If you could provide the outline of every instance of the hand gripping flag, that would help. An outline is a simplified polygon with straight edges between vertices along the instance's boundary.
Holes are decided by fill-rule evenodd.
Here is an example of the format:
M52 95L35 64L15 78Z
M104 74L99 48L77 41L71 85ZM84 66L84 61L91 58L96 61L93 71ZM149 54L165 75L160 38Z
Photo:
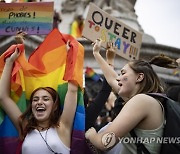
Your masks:
M83 96L83 71L84 49L82 45L75 39L69 35L60 33L57 29L53 29L49 34L42 43L31 55L27 61L25 57L24 45L20 44L16 45L12 45L5 53L1 55L0 60L0 77L3 71L4 63L4 59L10 55L17 45L22 53L15 62L11 78L11 96L18 106L23 113L26 110L29 100L32 91L38 87L49 86L57 90L59 94L61 102L62 107L67 89L67 81L72 80L79 85L78 96L78 102L74 122L72 135L71 154L84 154L83 149L85 142L84 134L85 126L85 114ZM11 121L1 107L0 109L0 153L5 154L14 154L18 146L19 142L18 137L18 133L16 129L13 125ZM66 42L70 40L70 49L67 53L66 46Z

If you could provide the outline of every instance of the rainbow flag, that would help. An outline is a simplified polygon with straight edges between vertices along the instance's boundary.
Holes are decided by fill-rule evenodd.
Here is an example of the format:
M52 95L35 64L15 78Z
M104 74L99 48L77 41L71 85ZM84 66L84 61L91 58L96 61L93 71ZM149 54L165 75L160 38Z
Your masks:
M87 77L89 77L93 80L97 82L98 81L101 79L101 76L94 71L91 67L86 67L86 69L85 73Z
M83 25L79 25L77 21L76 20L74 21L73 22L71 26L70 33L73 37L78 38L82 37L82 35Z
M15 101L22 112L26 110L27 104L28 106L30 96L33 90L41 86L48 86L52 87L58 91L62 105L67 91L67 80L73 80L78 83L79 87L78 94L78 103L74 123L72 137L71 154L83 154L83 149L85 142L84 134L85 128L85 112L83 98L83 70L84 50L83 46L70 35L60 33L57 29L53 29L47 36L43 42L32 54L27 61L25 57L24 45L20 44L16 45L12 45L0 58L0 77L4 66L4 59L7 54L15 49L17 45L22 53L18 58L15 63L11 78L11 98ZM18 137L18 133L16 129L9 118L0 107L0 153L5 154L14 154L17 148L19 142ZM70 40L71 49L67 52L66 49L66 44L67 40Z
M178 68L173 70L173 75L175 76L179 76L180 74L180 70Z

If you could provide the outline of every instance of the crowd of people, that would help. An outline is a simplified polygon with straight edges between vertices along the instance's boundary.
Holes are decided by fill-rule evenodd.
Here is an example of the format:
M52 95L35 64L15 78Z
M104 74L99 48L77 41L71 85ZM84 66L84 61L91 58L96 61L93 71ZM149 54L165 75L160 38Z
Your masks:
M93 54L103 72L104 78L102 83L102 87L95 98L89 103L86 99L86 120L85 135L86 139L98 149L102 151L107 151L111 153L119 153L120 149L122 154L132 153L136 152L136 144L118 144L120 138L130 136L130 131L133 129L138 136L143 137L153 137L162 136L165 123L164 110L160 101L146 94L149 93L166 93L164 86L151 65L154 64L160 67L162 60L169 61L168 57L162 55L154 57L151 61L137 60L129 61L120 71L119 76L114 69L115 49L112 42L107 42L106 60L101 56L100 52L102 40L98 39L94 42L93 50ZM77 103L77 86L73 82L69 81L63 111L60 110L60 101L57 93L52 87L40 87L33 91L30 98L30 104L26 111L22 113L10 97L10 79L14 61L17 59L20 53L17 47L10 56L5 59L5 64L0 83L0 102L3 109L8 115L17 129L20 137L23 141L22 148L22 153L31 153L32 151L31 143L35 140L40 140L39 144L32 150L35 152L37 151L47 153L50 151L53 153L70 153L71 135L73 121L77 104L72 103L75 99ZM152 153L159 153L161 145L154 142L150 144L146 144L147 149ZM18 32L15 38L17 43L23 43L26 33L22 32ZM174 60L168 62L164 67L178 67L178 59L176 63ZM51 146L52 139L57 141L53 148ZM67 41L67 53L70 47ZM173 99L179 100L179 96L173 97ZM167 93L170 97L171 88ZM43 142L47 143L44 146Z
M130 144L116 145L121 137L129 136L129 132L134 129L137 135L143 137L151 137L162 136L164 125L164 110L160 101L150 96L146 95L148 93L165 93L165 90L159 78L151 66L154 62L158 66L158 55L149 62L142 60L136 60L128 62L120 71L120 76L113 70L115 54L113 45L110 41L107 47L106 60L101 56L100 51L102 40L97 39L93 48L93 54L103 72L104 76L102 87L96 97L90 104L86 101L86 132L85 137L99 150L106 151L115 146L117 154L121 150L122 154L133 153L137 150L135 144ZM65 100L65 104L62 114L59 109L60 104L57 92L52 87L39 87L33 92L30 98L30 105L24 113L21 112L10 96L10 77L14 62L20 54L17 48L6 60L0 83L0 99L1 105L4 110L9 116L20 134L20 138L24 140L22 147L22 153L28 153L32 152L31 143L34 140L42 140L37 146L37 148L33 148L34 152L40 151L46 153L50 151L54 153L70 153L71 133L76 106L73 102L77 99L77 85L75 85L69 81L68 85L68 89ZM162 144L152 143L146 145L148 150L153 153L158 153ZM17 43L22 43L25 33L17 33L16 39ZM51 137L54 140L59 141L52 149L51 144ZM172 98L179 102L179 95ZM167 93L170 98L172 94L170 94L171 89L169 89ZM47 143L44 147L40 146L43 142ZM175 94L179 91L176 88L175 92L171 92L171 93ZM67 53L69 49L67 42ZM49 137L47 139L47 132ZM108 140L110 138L110 143Z
M156 65L161 67L170 68L178 68L180 65L180 58L175 60L163 55L158 55L154 57L149 61L142 60L142 59L130 61L121 68L117 73L114 69L114 64L116 49L112 42L107 42L106 55L106 59L103 58L100 52L101 48L102 40L98 38L93 44L93 55L103 73L103 77L102 86L95 98L90 101L84 97L85 109L86 114L85 121L85 138L98 152L110 154L134 154L138 151L135 143L120 143L120 139L131 136L131 130L134 130L137 136L142 138L151 137L155 138L163 136L163 132L165 125L165 111L161 101L146 94L149 93L158 93L165 94L176 101L180 102L180 92L179 94L180 85L175 86L167 89L162 82L153 68L152 65ZM56 90L51 87L40 87L34 90L30 97L30 104L25 112L20 111L18 107L10 96L11 76L14 64L20 53L17 47L14 52L5 59L5 66L4 66L0 81L0 105L9 117L18 131L21 140L23 140L22 149L22 154L39 153L58 153L69 154L71 150L71 139L73 123L76 109L78 85L72 81L68 81L68 89L65 98L63 110L60 110L60 99ZM151 143L146 143L145 146L150 153L156 154L160 153L161 144L152 141ZM83 26L83 21L82 16L77 16L76 22L71 25L80 23L80 30L77 37L81 37L81 33ZM17 43L24 43L25 32L20 32L15 37ZM69 42L67 42L67 53L70 49ZM34 141L38 141L35 146L32 146ZM162 61L164 61L163 66L162 65ZM60 22L59 16L58 21Z

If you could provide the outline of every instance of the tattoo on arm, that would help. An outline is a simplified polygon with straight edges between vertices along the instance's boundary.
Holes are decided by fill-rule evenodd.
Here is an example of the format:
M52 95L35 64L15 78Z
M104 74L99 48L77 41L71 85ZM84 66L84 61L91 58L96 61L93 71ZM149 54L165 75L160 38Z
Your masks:
M119 141L119 138L115 136L115 133L111 132L107 133L102 136L102 143L105 149L108 150L112 149Z

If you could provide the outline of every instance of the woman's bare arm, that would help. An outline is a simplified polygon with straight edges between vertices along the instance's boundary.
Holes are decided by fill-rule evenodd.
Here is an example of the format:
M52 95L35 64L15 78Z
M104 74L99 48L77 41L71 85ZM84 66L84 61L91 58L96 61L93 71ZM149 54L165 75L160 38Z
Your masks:
M1 78L0 83L0 104L2 108L3 108L6 113L10 118L16 127L18 130L19 128L18 123L18 119L21 114L22 114L15 102L11 99L10 93L11 85L11 74L14 62L19 55L17 48L16 48L15 52L9 57L6 60L5 64Z
M107 63L105 59L101 56L100 51L102 40L99 40L97 39L94 44L93 50L93 54L101 69L102 70L105 77L107 81L112 88L115 92L118 92L119 87L118 84L117 79L118 75L114 69Z

